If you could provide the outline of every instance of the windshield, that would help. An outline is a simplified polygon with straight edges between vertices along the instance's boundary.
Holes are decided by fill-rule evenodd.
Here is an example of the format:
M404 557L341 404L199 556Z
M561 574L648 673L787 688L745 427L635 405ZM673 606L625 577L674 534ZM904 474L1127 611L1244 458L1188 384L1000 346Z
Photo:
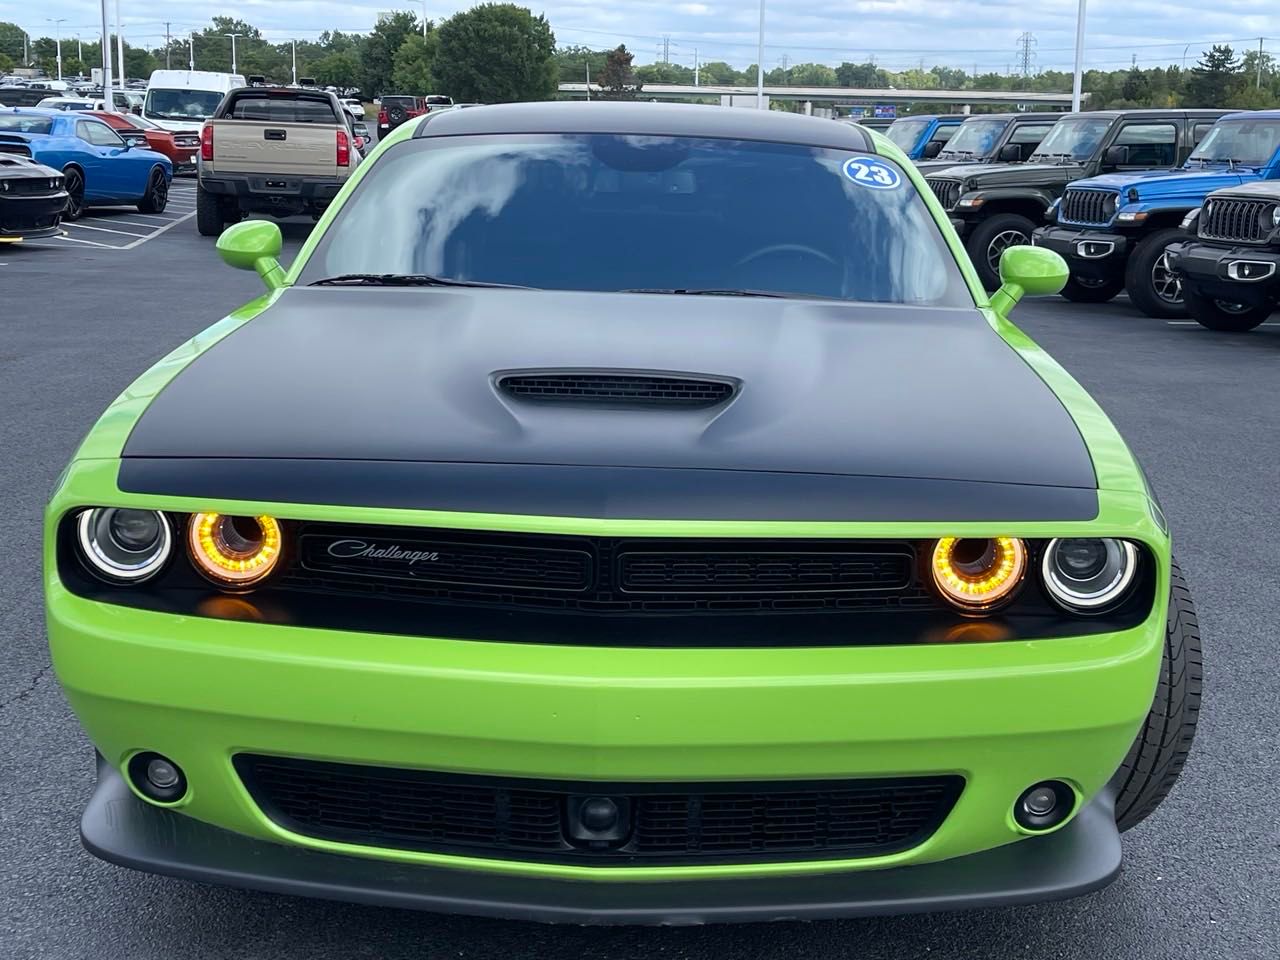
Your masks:
M50 134L52 126L52 120L46 117L20 114L0 115L0 132L12 132L28 134Z
M153 88L146 93L146 114L163 119L197 121L209 118L214 113L224 94L215 91L184 89L175 89Z
M895 144L908 153L912 150L931 122L925 118L915 120L897 120L886 129L885 133Z
M741 291L894 303L972 304L954 259L915 189L898 167L882 159L860 158L848 152L785 144L679 137L600 135L462 136L404 142L375 163L324 235L301 276L302 283L349 274L427 275L451 280L569 290L616 291Z
M1188 167L1200 163L1232 161L1243 165L1259 168L1268 165L1280 145L1280 120L1270 119L1240 119L1218 121L1189 157Z
M1095 153L1112 123L1110 118L1081 118L1065 119L1056 123L1037 149L1032 159L1059 159L1066 157L1078 161L1087 160Z
M132 114L118 114L118 116L133 126L140 129L147 130L159 130L158 125L142 117Z
M967 156L982 158L989 156L1009 121L1003 120L971 120L963 123L941 153L940 157Z

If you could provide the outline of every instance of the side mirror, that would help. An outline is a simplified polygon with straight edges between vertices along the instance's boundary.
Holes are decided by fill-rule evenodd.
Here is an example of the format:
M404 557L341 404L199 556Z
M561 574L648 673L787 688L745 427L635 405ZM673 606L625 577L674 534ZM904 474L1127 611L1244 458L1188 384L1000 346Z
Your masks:
M1103 161L1104 165L1110 167L1115 167L1128 164L1130 154L1129 147L1125 146L1112 146L1105 151Z
M284 271L278 260L282 247L282 236L278 225L272 222L260 220L249 220L230 226L220 235L216 243L217 251L225 263L234 268L256 271L270 291L283 285Z
M999 150L998 158L1000 162L1020 162L1024 159L1023 154L1022 146L1018 144L1007 144Z
M1007 248L1001 256L1000 267L1001 287L990 298L991 307L1004 319L1008 319L1013 308L1025 295L1042 296L1057 294L1063 289L1070 275L1067 263L1059 254L1046 248L1031 246L1016 246Z
M923 159L934 159L941 153L944 145L941 141L931 141L923 147Z

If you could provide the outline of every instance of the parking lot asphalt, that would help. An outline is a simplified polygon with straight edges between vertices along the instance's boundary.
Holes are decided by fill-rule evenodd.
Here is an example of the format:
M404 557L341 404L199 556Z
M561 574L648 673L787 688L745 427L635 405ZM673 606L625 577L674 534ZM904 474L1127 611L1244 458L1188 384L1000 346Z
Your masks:
M1231 336L1140 317L1124 301L1090 308L1052 300L1024 303L1016 318L1102 401L1149 471L1175 532L1176 550L1198 600L1206 646L1206 697L1196 751L1175 792L1152 819L1125 837L1126 871L1112 887L1080 900L1032 907L860 921L669 929L579 929L420 914L226 890L138 874L101 863L80 849L76 823L92 785L92 753L52 675L42 621L40 578L40 513L55 478L99 413L138 373L177 344L260 291L256 276L224 268L190 221L176 218L163 234L135 241L31 244L0 249L0 568L0 628L6 650L0 669L0 955L9 960L260 958L699 958L877 958L909 960L1273 958L1280 954L1280 834L1276 785L1280 780L1276 543L1280 538L1276 465L1280 458L1280 315L1251 335ZM294 254L310 224L286 223L286 256ZM969 391L1001 389L972 380L955 371L956 403Z

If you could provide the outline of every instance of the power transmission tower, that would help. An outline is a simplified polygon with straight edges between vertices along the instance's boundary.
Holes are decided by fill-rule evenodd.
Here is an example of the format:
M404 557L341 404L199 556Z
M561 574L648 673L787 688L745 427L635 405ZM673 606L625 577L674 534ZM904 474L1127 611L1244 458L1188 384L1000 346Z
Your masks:
M664 35L663 42L663 62L669 64L669 50L670 40L669 35Z
M1025 77L1031 76L1035 59L1035 53L1034 48L1037 43L1035 36L1027 30L1018 37L1018 56L1019 72Z

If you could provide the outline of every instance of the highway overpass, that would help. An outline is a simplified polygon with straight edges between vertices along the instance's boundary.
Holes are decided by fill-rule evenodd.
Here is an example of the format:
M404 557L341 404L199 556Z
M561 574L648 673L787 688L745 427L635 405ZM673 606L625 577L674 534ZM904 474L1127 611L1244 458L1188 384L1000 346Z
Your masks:
M766 85L763 93L771 100L805 101L823 106L835 103L878 104L903 104L923 102L953 104L958 108L976 104L1007 105L1029 109L1070 108L1071 93L962 90L914 90L900 89ZM742 97L755 95L755 87L717 85L650 84L643 87L640 95L641 99L679 100L729 96ZM583 83L561 83L558 88L562 96L571 99L585 99L587 85ZM592 83L590 92L595 96L601 88Z

